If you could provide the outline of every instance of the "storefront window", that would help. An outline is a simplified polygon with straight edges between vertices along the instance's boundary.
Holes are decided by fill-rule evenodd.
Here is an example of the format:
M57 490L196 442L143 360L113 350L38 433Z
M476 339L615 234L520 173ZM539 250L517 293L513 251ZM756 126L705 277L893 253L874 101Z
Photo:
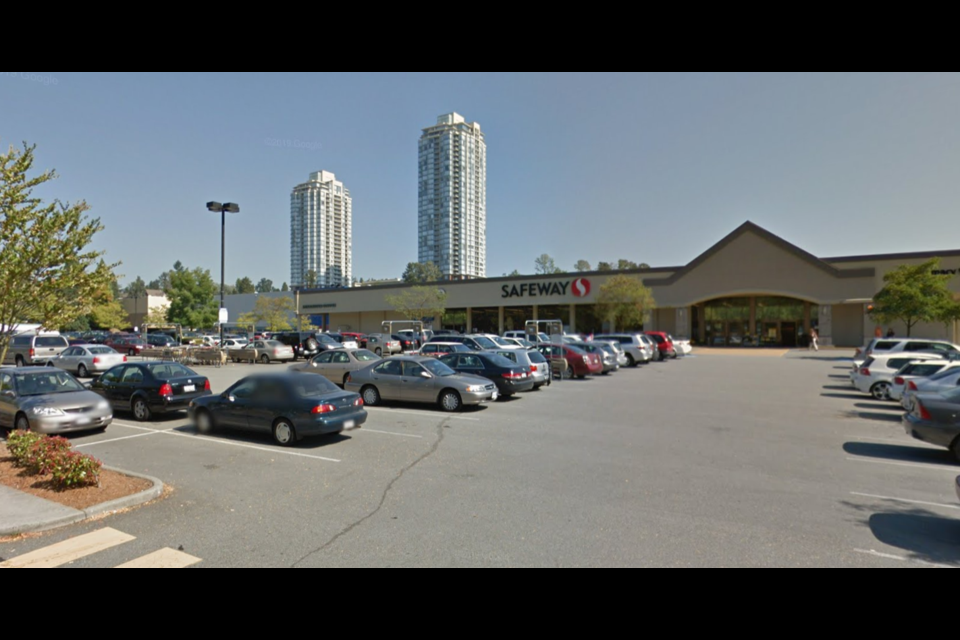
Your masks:
M596 305L576 305L576 332L586 335L593 333L603 333L606 329L603 320L597 310Z
M442 316L442 328L454 330L462 332L466 331L467 318L466 309L447 309Z
M475 308L472 310L473 316L472 329L473 333L477 334L481 333L498 334L499 326L499 307L491 307L489 308Z
M540 306L538 310L538 318L542 320L561 320L565 329L570 327L570 308L568 304L563 306Z
M803 343L805 332L805 301L783 297L740 297L714 300L703 304L703 321L707 346L733 346L737 347L772 346L794 347ZM817 314L819 308L814 306L810 313ZM753 320L751 323L751 308L753 308Z
M533 319L533 306L526 307L505 307L504 312L504 331L524 331L527 321Z

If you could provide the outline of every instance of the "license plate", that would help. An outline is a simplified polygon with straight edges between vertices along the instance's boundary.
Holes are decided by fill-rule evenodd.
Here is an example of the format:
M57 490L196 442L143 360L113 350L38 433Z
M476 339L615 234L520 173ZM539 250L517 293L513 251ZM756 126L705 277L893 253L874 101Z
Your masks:
M351 430L355 428L356 428L356 422L351 420L344 423L344 430Z
M192 393L196 391L196 386L194 385L187 385L189 386L184 386L183 389L184 393Z
M499 396L499 393L497 392L493 392L491 399L494 401L498 400Z
M77 421L77 425L82 426L92 424L92 419L88 417L80 417Z

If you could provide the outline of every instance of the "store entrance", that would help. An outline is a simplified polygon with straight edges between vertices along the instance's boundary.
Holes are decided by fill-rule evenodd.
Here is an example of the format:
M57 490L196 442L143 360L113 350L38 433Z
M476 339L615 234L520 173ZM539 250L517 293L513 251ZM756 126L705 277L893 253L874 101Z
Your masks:
M704 319L701 340L706 346L749 347L801 347L801 337L806 334L808 326L815 326L819 311L817 306L798 299L779 297L758 297L723 298L706 302L698 311Z

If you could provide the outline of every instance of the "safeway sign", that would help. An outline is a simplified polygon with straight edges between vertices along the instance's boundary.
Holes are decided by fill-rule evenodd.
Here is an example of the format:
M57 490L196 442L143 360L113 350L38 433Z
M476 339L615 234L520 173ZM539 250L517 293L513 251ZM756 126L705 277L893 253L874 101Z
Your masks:
M569 292L576 297L580 298L587 297L590 293L592 288L589 280L585 278L579 278L574 280L560 281L531 282L511 285L507 284L502 285L502 298L529 297L549 297L566 296Z

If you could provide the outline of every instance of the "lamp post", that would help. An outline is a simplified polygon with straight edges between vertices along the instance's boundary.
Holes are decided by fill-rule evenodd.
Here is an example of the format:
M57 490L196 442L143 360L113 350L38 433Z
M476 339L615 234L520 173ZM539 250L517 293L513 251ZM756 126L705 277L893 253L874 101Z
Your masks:
M222 350L224 333L223 328L223 320L220 316L225 308L225 215L227 212L234 213L240 213L239 205L234 203L221 203L213 201L207 203L207 209L212 212L221 212L221 271L220 304L218 314L218 321L220 337L220 347Z

